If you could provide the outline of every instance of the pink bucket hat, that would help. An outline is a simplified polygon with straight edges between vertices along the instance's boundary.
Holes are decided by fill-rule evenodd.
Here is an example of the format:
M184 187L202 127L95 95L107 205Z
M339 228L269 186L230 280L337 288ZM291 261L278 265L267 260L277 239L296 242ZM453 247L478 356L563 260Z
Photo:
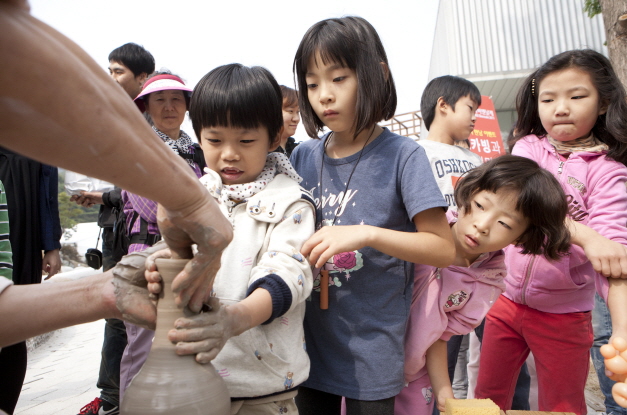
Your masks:
M141 92L134 100L141 112L145 112L145 105L144 101L145 97L151 93L166 90L182 90L189 97L191 97L192 89L186 86L182 79L175 75L165 74L155 76L146 81Z

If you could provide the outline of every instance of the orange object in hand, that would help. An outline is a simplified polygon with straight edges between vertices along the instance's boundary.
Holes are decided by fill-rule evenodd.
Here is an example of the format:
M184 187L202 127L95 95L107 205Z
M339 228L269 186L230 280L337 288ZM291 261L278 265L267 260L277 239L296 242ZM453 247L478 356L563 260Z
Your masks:
M320 308L324 310L328 309L328 292L329 278L329 274L327 270L321 270L320 273Z

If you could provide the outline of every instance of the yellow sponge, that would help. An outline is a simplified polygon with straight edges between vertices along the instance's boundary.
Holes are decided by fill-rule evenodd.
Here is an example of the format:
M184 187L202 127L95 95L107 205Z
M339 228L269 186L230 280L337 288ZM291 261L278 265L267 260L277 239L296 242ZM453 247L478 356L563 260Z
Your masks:
M490 399L469 399L465 400L451 399L447 399L445 405L446 410L445 415L500 415L500 408Z

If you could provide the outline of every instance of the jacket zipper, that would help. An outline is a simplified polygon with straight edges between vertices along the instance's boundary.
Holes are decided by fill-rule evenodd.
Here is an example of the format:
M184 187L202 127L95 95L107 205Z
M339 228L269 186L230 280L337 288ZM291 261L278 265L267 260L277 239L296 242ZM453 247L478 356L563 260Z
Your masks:
M565 162L560 160L559 163L559 165L557 173L558 177L560 177L562 173L563 167Z
M526 305L526 297L525 299L526 290L530 281L531 270L535 261L535 256L532 256L526 271L522 289L521 302L524 305Z

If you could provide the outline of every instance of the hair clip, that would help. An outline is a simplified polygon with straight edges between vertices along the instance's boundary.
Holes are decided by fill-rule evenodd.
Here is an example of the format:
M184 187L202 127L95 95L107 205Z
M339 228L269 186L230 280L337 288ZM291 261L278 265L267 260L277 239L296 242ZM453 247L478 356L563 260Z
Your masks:
M531 92L533 97L535 97L535 78L532 78L531 87Z

